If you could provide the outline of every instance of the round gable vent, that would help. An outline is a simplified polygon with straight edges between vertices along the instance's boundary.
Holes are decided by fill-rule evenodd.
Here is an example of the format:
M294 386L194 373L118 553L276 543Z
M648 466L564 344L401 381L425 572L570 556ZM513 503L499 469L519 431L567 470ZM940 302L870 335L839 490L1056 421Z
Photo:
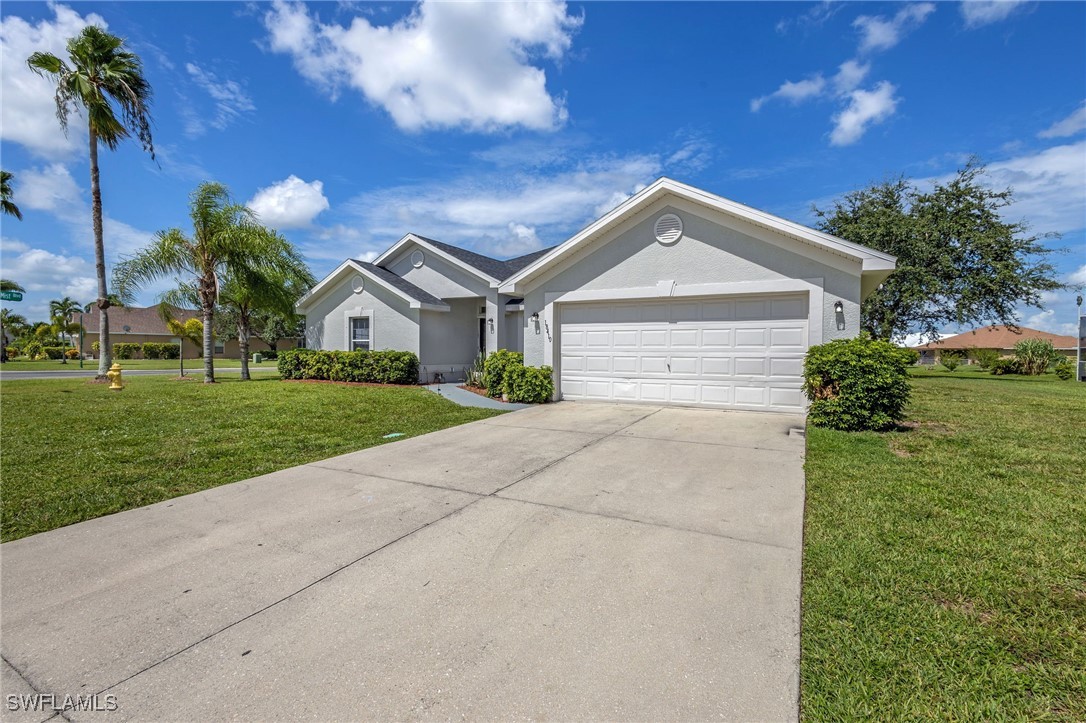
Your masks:
M683 226L682 221L676 214L664 214L657 219L654 226L654 234L658 242L669 245L674 243L681 238L683 231Z
M412 266L415 268L420 268L424 263L424 255L421 250L417 250L412 253L410 258Z
M360 275L355 275L352 280L352 289L356 295L363 292L364 288L364 278Z

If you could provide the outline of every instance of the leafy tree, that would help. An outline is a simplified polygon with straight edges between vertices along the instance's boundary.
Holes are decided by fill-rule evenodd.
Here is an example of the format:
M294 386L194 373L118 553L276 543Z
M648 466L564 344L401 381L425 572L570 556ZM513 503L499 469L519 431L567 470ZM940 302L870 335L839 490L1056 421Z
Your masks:
M19 220L22 220L22 214L20 210L13 200L13 190L11 182L14 177L11 172L0 170L0 210L3 214L13 216Z
M81 110L88 123L92 214L98 294L97 304L100 310L99 338L101 343L98 378L104 380L111 363L111 351L108 314L110 304L106 278L98 152L98 142L115 151L120 142L134 134L144 150L154 157L149 108L153 90L144 76L140 57L125 49L125 41L96 26L88 26L67 42L68 62L48 52L34 52L26 61L33 71L56 82L57 114L61 127L66 134L71 112Z
M260 237L252 240L266 247L265 269L245 268L234 271L225 278L221 288L219 300L234 327L230 333L239 340L242 380L249 380L248 354L255 316L261 313L287 314L291 312L296 301L316 281L293 245L276 232L256 227L251 231Z
M65 351L61 359L62 365L67 363L66 349L68 344L68 336L79 331L79 323L73 324L72 319L73 315L82 311L81 305L69 297L65 297L62 299L50 301L49 306L50 316L56 331L60 335Z
M281 313L259 314L254 325L254 333L274 351L277 350L277 345L280 340L287 338L296 338L304 336L304 317L298 315L292 310L287 313Z
M190 213L193 229L191 237L176 228L160 231L150 245L118 264L114 272L114 284L119 296L127 301L144 285L161 277L182 276L178 287L162 296L161 300L181 307L189 300L196 300L202 313L203 335L204 383L214 383L213 349L215 309L224 278L251 273L264 273L274 267L279 242L255 223L250 210L233 201L227 188L219 183L205 182L190 195Z
M814 209L823 231L897 256L897 270L863 302L861 327L878 339L899 340L911 331L918 331L925 339L935 338L940 329L950 325L973 326L996 323L1014 327L1018 304L1042 308L1042 293L1064 288L1047 257L1055 252L1041 242L1055 234L1029 234L1026 223L1004 221L1003 211L1014 202L1012 190L993 190L982 183L985 166L973 158L947 182L936 182L929 192L901 178L850 193L828 210Z
M28 325L25 317L15 313L8 309L4 308L0 310L0 343L6 344L9 333L13 339L16 339L25 333Z

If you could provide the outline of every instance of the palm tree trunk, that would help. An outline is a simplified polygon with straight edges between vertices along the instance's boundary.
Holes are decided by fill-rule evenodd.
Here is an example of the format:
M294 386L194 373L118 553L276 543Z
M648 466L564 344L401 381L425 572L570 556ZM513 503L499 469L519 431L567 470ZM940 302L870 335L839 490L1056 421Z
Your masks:
M202 312L203 328L204 381L204 383L215 383L214 375L213 356L214 349L213 342L213 302L204 299Z
M241 367L240 376L241 380L250 380L249 361L249 331L247 327L239 324L239 344Z
M89 142L93 229L94 237L96 270L98 286L98 296L97 303L100 318L99 335L100 353L97 380L103 381L108 379L107 373L112 363L112 352L109 333L108 308L109 304L106 275L104 249L101 194L99 174L97 134L93 126L89 124Z

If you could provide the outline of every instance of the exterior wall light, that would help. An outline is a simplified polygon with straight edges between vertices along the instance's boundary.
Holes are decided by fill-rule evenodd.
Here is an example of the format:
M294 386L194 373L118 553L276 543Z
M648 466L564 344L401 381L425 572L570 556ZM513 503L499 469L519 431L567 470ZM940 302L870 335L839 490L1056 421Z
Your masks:
M839 314L843 313L843 303L839 300L834 304L834 309L835 313Z
M846 323L843 311L843 304L841 300L835 301L834 307L835 317L837 330L842 331L846 329Z
M535 312L528 318L534 323L538 323L540 318L539 313Z

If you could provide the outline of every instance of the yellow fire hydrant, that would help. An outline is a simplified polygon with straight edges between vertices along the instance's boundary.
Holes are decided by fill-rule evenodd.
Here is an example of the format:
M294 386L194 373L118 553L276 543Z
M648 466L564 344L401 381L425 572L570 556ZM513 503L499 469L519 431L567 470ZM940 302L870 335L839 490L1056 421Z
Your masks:
M107 375L110 380L109 390L123 390L122 377L122 369L118 362L114 362L107 374Z

